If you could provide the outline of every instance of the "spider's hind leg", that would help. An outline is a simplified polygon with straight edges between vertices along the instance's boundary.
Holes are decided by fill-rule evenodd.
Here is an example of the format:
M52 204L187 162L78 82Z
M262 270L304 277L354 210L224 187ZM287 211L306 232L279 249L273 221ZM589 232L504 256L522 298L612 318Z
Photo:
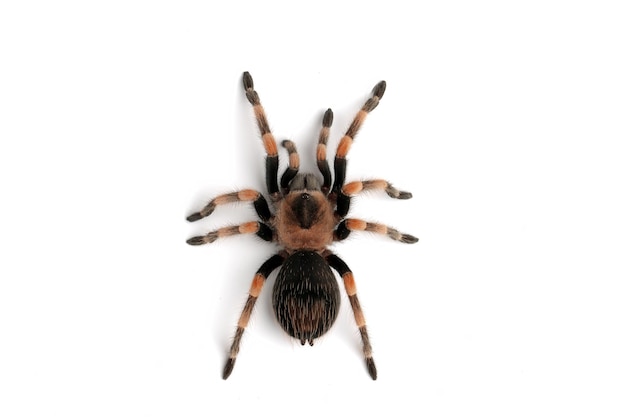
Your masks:
M240 346L241 341L244 331L247 326L257 299L267 278L271 272L280 266L284 261L286 256L283 252L274 255L262 264L255 275L252 281L247 300L240 316L235 334L229 352L229 357L224 367L222 376L225 380L229 377L233 370Z
M361 336L363 352L368 372L373 380L377 380L377 371L372 354L372 347L370 343L363 312L356 293L356 287L352 271L342 259L328 251L326 254L326 259L330 266L338 272L343 281L345 289L348 295L355 319L358 328Z

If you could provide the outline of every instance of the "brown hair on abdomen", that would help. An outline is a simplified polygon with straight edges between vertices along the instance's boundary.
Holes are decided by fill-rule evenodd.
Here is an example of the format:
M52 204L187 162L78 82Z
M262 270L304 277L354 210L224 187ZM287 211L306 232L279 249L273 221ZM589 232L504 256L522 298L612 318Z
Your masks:
M286 333L298 340L303 344L308 341L309 345L313 345L314 340L328 331L336 319L340 303L339 287L336 279L327 263L321 255L312 251L299 251L294 253L285 260L275 282L272 297L274 312L279 323Z

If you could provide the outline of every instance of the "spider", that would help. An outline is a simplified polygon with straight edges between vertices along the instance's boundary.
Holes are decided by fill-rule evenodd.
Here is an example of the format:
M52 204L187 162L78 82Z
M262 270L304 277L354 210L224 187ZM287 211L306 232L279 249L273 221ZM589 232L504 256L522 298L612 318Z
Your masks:
M284 331L303 345L307 343L312 346L315 340L327 332L336 320L340 304L339 286L331 268L341 276L360 333L367 370L372 379L376 380L377 374L363 312L358 299L353 273L344 261L327 248L331 243L346 239L352 231L367 231L381 234L402 243L414 243L419 240L411 235L401 233L385 225L347 217L352 197L368 190L384 190L388 196L398 199L410 199L411 193L398 190L385 180L378 179L345 183L347 162L346 157L355 137L368 114L376 108L385 91L386 84L383 80L375 86L370 97L357 113L338 146L334 160L334 183L326 154L327 142L333 119L332 109L328 109L324 114L316 152L317 165L322 178L310 173L299 173L299 156L292 140L282 140L282 146L288 151L289 165L278 182L279 157L276 141L271 131L262 105L250 74L244 71L243 85L247 99L252 106L266 154L266 185L273 208L272 212L265 197L258 190L248 189L217 196L199 211L187 217L187 221L194 222L209 216L218 206L236 202L251 202L260 220L223 228L186 240L189 245L203 245L224 237L242 234L255 234L265 241L277 243L281 249L262 264L252 279L248 297L239 320L222 376L226 380L233 370L240 347L240 343L259 295L269 275L280 266L272 294L273 310L278 322Z

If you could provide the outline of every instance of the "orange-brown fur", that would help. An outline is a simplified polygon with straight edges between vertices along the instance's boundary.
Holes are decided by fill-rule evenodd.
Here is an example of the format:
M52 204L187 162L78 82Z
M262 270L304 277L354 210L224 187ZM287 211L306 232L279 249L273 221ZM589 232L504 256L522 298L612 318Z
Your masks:
M238 322L238 326L239 328L243 328L247 327L247 325L251 316L252 311L257 297L249 296Z
M295 215L291 209L290 204L294 199L300 198L301 193L293 193L286 196L284 200L278 202L277 212L274 222L279 243L289 250L311 250L320 251L333 242L333 232L336 224L331 204L320 191L310 192L311 197L315 199L319 205L318 218L311 228L305 229L300 227L295 219Z
M300 162L299 155L296 153L290 153L289 156L289 166L293 168L299 168Z
M346 226L347 226L349 230L365 230L367 226L367 222L363 220L357 219L347 219L346 222Z
M241 224L238 229L240 234L248 234L255 233L258 231L259 227L258 222L254 221L253 222L249 222Z
M385 180L379 179L374 180L360 181L356 181L345 184L341 191L348 196L353 196L363 191L374 190L389 190L389 189L397 191Z
M318 144L317 148L316 155L317 160L325 160L326 158L326 145L324 144Z
M260 193L255 190L247 189L238 192L238 197L240 201L252 201L257 199Z
M355 295L356 293L356 286L353 274L350 272L343 274L343 280L346 291L349 296Z
M358 130L364 121L368 114L367 110L360 109L354 119L353 126Z
M351 137L346 135L341 140L339 144L337 149L336 154L339 157L345 157L347 154L352 144L353 140Z
M265 150L268 155L273 156L277 155L277 146L274 137L271 133L265 133L262 138Z
M262 275L257 273L254 277L249 291L249 294L254 297L258 297L260 293L265 282L265 277Z
M226 226L228 227L224 227L217 230L217 234L219 238L227 237L228 236L232 236L240 233L239 230L239 226Z
M359 181L355 181L357 182L352 182L345 185L342 190L343 193L349 196L355 195L363 190L363 182Z
M215 205L221 205L237 201L237 194L235 193L230 193L228 194L224 194L216 197L213 201Z
M260 104L257 104L253 106L253 110L255 115L255 118L258 120L266 121L266 117L264 109Z
M256 200L259 196L259 192L255 190L249 189L245 189L239 191L220 195L214 198L212 202L215 205L222 205L239 201L252 201Z

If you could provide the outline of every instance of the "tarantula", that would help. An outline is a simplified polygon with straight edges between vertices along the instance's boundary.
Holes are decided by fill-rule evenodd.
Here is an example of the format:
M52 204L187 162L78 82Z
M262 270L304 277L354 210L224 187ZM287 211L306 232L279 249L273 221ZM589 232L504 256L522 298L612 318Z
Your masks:
M273 213L261 192L249 189L217 196L199 211L187 217L188 221L193 222L209 216L219 205L243 201L252 203L260 220L223 228L186 240L189 245L201 245L213 242L219 238L241 234L255 234L266 241L277 243L282 249L263 263L254 276L223 371L224 380L230 376L238 354L241 340L257 299L269 274L280 267L273 290L272 303L276 318L284 331L304 345L307 341L312 346L315 339L326 333L336 320L340 303L339 287L331 268L340 275L347 293L361 337L367 370L372 379L378 378L364 317L357 295L353 273L344 261L327 248L331 243L346 239L352 231L367 231L385 235L392 239L405 243L415 243L419 239L381 224L368 222L355 218L346 218L352 197L366 190L384 190L391 198L408 199L412 197L411 193L397 190L387 181L380 179L345 183L347 161L346 156L360 127L369 113L376 108L385 91L386 84L383 80L375 86L370 97L360 109L339 143L334 160L334 181L331 188L332 177L326 155L327 142L334 115L329 108L324 114L316 152L317 164L322 177L321 183L316 175L299 173L299 156L294 143L288 139L281 142L290 157L288 167L278 182L279 159L277 146L250 74L246 71L243 75L243 85L247 99L253 107L254 113L266 153L266 184L273 209Z

